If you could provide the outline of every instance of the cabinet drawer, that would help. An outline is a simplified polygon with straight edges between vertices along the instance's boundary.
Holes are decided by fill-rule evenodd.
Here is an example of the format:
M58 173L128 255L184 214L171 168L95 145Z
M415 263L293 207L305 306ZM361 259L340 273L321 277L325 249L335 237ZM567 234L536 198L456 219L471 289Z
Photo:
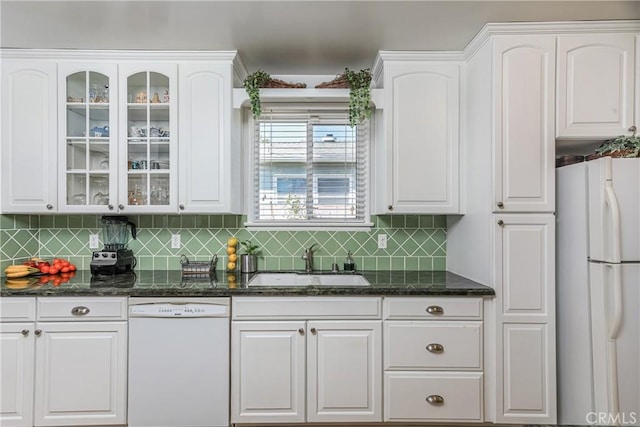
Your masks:
M398 319L402 320L407 319L432 320L444 319L469 320L482 320L482 298L475 297L392 297L384 299L383 314L385 319Z
M384 321L384 369L418 370L425 369L482 369L482 322L463 322L457 321L443 322Z
M40 321L76 321L99 320L127 320L127 297L45 297L37 299L37 319Z
M385 376L384 421L403 421L407 422L434 421L478 422L483 420L482 401L482 373L457 373L453 372L431 373L387 372Z
M307 320L316 319L339 319L343 320L354 319L380 319L382 315L381 298L377 297L324 297L314 296L312 297L244 297L232 298L232 316L234 320L265 320L276 319L280 320L297 319Z
M0 299L0 321L35 321L36 315L36 302L34 297L9 297Z

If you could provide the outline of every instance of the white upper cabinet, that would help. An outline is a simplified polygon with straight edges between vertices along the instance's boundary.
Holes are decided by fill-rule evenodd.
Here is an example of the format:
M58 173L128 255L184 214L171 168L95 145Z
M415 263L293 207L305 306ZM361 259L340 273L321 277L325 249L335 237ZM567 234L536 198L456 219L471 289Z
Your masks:
M1 212L6 213L47 213L57 210L56 149L56 113L57 109L56 76L56 63L49 61L7 59L3 57L1 82L2 140L1 145L2 153L1 174Z
M633 125L637 126L638 104L634 105L635 91L634 87L635 45L635 38L633 34L594 34L592 35L567 35L558 37L558 60L557 81L558 93L556 134L558 138L566 138L605 139L628 133L628 129Z
M59 129L58 172L59 189L58 194L58 212L94 212L107 213L115 209L117 188L117 134L117 117L118 113L117 88L118 77L116 64L102 63L97 64L84 63L60 63L58 70Z
M234 139L232 133L232 102L233 70L231 61L219 62L179 63L179 134L180 138L179 157L179 211L186 213L219 213L240 212L241 189L240 170L241 164L240 143L239 139Z
M459 213L459 164L459 90L460 66L456 63L385 60L381 53L384 63L384 112L382 128L378 128L381 133L377 135L376 181L377 197L374 210L378 213Z
M119 98L122 104L119 110L119 140L118 167L119 172L118 193L118 211L126 213L172 213L177 212L177 117L177 63L127 63L119 66Z
M493 65L495 134L494 139L494 212L553 212L555 203L554 170L555 147L554 128L554 103L555 37L551 36L496 37L494 44L494 61Z

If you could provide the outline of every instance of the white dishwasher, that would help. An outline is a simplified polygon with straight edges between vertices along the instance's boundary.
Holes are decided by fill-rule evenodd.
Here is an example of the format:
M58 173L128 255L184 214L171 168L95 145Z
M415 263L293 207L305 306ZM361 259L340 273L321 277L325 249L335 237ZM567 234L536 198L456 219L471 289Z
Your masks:
M225 427L229 426L229 322L230 298L134 298L129 298L129 370L128 393L128 427Z

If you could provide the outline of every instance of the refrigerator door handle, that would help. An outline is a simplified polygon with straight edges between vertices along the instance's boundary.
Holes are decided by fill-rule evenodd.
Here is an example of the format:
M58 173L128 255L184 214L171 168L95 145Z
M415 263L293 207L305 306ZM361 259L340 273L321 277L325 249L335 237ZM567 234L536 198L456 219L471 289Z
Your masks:
M620 222L620 211L618 201L612 185L612 181L607 181L605 188L605 205L608 206L611 212L611 219L610 223L611 233L610 241L611 245L611 253L609 254L611 258L606 261L616 263L621 262L621 245Z
M614 414L619 414L619 392L618 369L617 342L622 321L622 284L621 265L607 265L606 268L610 268L612 273L612 279L613 295L611 319L609 326L609 335L607 344L607 348L609 387L609 411Z
M622 286L621 265L607 265L607 268L612 268L613 305L612 309L613 309L611 322L609 326L609 339L614 341L618 338L622 322Z

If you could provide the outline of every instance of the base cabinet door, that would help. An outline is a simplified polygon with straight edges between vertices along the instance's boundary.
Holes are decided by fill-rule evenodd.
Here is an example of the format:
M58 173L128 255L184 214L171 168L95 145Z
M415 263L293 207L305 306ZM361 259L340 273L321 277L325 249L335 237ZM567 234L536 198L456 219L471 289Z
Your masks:
M381 421L382 338L380 321L308 321L309 335L307 341L308 356L307 369L307 382L308 386L307 397L307 422L326 422L337 421L344 422Z
M0 380L0 424L4 427L29 427L33 425L33 387L35 344L34 323L0 323L0 357L1 363Z
M556 424L555 295L555 217L551 215L524 215L510 214L495 216L496 292L496 355L497 359L496 392L497 411L496 422L518 424Z
M236 423L289 423L305 421L305 347L306 321L276 322L232 322L231 352L232 356L231 391L231 422Z
M127 326L126 322L43 322L37 324L36 335L35 417L34 426L102 425L126 424Z

